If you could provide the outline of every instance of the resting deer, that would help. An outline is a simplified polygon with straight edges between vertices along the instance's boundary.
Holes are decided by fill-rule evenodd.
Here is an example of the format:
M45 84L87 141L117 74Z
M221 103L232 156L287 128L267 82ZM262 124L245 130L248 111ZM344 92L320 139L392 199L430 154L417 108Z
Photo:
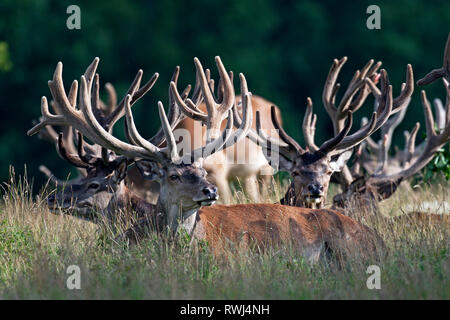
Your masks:
M40 168L56 186L63 189L48 197L48 204L51 209L58 207L64 209L71 209L81 217L96 221L98 217L92 213L104 213L110 218L115 215L117 210L132 209L140 215L148 213L153 209L152 202L148 198L148 194L157 198L159 191L159 184L153 181L143 180L136 167L128 171L126 158L115 155L112 151L95 144L87 144L80 134L73 135L74 129L68 125L63 126L62 131L59 135L53 125L38 128L40 137L51 142L55 142L60 156L78 169L80 175L76 178L68 181L55 178L51 171L44 166ZM104 104L99 97L99 78L96 74L94 86L93 109L97 119L105 129L111 132L115 123L124 115L124 99L117 105L117 98L114 88L107 83L108 97L108 105ZM143 86L139 88L143 73L139 71L127 94L132 94L133 104L152 88L158 77L157 73ZM174 127L184 117L174 105L174 101L169 98L169 117ZM160 129L153 138L154 143L161 144L164 140L164 134ZM176 67L172 80L176 82L179 74L179 67ZM52 100L51 104L54 112L59 113L57 104ZM71 90L72 99L76 99L76 86ZM189 86L182 96L186 96L190 88Z
M228 112L227 125L219 137L184 155L179 154L173 133L161 102L158 105L162 128L166 141L166 146L161 148L142 137L137 130L131 110L132 95L128 95L124 98L128 138L129 142L122 141L103 128L94 115L91 100L93 76L100 59L96 58L81 78L78 109L73 98L77 84L75 80L68 98L62 82L62 64L58 63L53 78L49 85L53 97L60 107L61 115L50 114L45 96L41 100L42 117L40 124L29 130L28 134L34 134L46 125L70 125L92 141L115 153L134 161L145 177L160 182L160 195L152 216L154 220L161 221L163 229L168 228L174 233L181 225L193 236L202 239L207 239L214 250L220 252L223 243L217 239L229 239L238 244L242 242L248 243L267 244L266 240L272 242L290 240L310 262L314 262L327 257L329 253L345 254L357 251L366 256L373 254L382 243L381 239L370 229L334 210L316 210L269 204L260 204L220 206L211 206L218 198L218 188L206 179L207 172L202 167L202 158L230 146L245 137L250 127L252 115L251 98L244 76L240 75L243 104L243 117L238 129L232 132L233 118L231 111ZM203 91L208 85L205 77L201 76L201 85ZM225 70L219 67L219 71L223 74Z
M339 72L346 60L344 57L341 61L335 60L330 70L323 92L323 102L333 122L336 136L325 142L319 147L314 143L315 124L317 119L313 112L311 99L307 98L307 109L303 123L303 132L306 144L305 149L285 132L272 111L272 121L275 128L279 130L281 141L268 137L261 126L258 114L256 120L257 132L249 132L248 137L262 146L268 159L277 169L290 172L293 179L292 183L281 203L296 206L321 208L326 200L328 188L331 176L335 173L342 173L340 180L344 186L347 180L352 181L351 173L345 164L352 154L351 149L359 144L381 127L393 113L401 111L405 106L405 100L411 95L412 69L408 67L408 83L404 88L400 97L396 99L392 99L392 87L388 84L387 74L383 69L381 73L382 91L378 97L378 105L369 122L351 135L348 134L352 126L352 116L363 104L369 94L368 79L378 77L377 71L381 63L373 64L373 59L361 70L356 72L338 106L335 105L336 93L339 87L336 81Z
M39 131L38 137L55 145L59 156L77 169L77 177L70 179L59 179L44 165L39 166L39 170L44 173L52 184L59 189L64 189L48 198L50 207L54 207L56 203L67 209L73 209L84 217L88 216L88 210L85 199L90 199L92 207L100 208L103 206L96 199L104 199L96 194L102 192L101 190L115 190L116 186L107 188L106 185L114 182L104 178L113 175L115 168L119 168L120 162L113 162L114 154L106 150L102 150L101 146L88 144L83 141L83 152L84 156L77 151L77 136L71 126L61 128L62 136L58 135L58 129L49 125ZM127 171L125 183L138 196L150 203L156 203L159 187L157 183L145 180L141 176L138 169L134 167ZM106 104L98 96L95 113L100 121L112 129L114 127L108 124L113 118L107 119L116 108L123 108L123 104L117 104L117 95L113 86L109 82L105 86L109 97ZM156 72L151 79L143 88L149 91L159 77ZM54 112L58 113L56 104L52 100L50 104ZM139 81L143 74L139 71L133 85ZM96 184L100 188L93 188ZM80 201L81 207L77 206Z
M442 77L443 83L446 90L446 101L445 112L438 106L436 109L436 122L433 118L431 107L424 90L421 91L421 100L424 112L426 129L426 139L416 150L415 145L416 136L420 126L417 122L411 132L407 134L407 141L405 151L405 165L399 170L387 174L383 169L388 161L387 150L387 136L381 145L382 151L382 155L379 169L367 177L360 177L354 180L346 191L335 196L333 200L335 206L340 207L344 207L350 203L377 208L377 202L388 198L394 193L401 182L407 179L422 169L434 157L435 153L447 143L450 139L450 60L450 34L449 34L444 52L444 60L443 67L432 71L416 83L422 85L430 83Z
M210 140L217 138L226 125L226 118L229 110L235 105L237 110L242 105L242 96L235 97L233 83L233 73L221 73L217 89L217 99L222 102L218 104L213 96L215 90L214 81L210 75L210 70L206 69L204 76L209 84L207 88L196 90L191 98L183 101L175 85L170 85L171 92L183 112L187 117L177 126L177 130L185 130L191 138L190 146L184 146L194 148ZM243 139L229 149L227 148L203 160L203 166L208 173L210 180L219 187L221 198L224 203L229 203L231 199L231 192L228 181L237 180L243 183L244 190L253 202L257 202L263 190L259 190L258 180L263 180L267 184L273 172L266 159L260 146L248 139ZM272 127L269 118L271 103L263 98L256 96L251 96L253 112L259 111L261 115L261 120L267 128ZM203 67L198 59L194 59L196 70L196 83L199 83ZM223 69L221 60L217 58L216 63L219 69ZM279 118L279 110L275 106L277 115Z

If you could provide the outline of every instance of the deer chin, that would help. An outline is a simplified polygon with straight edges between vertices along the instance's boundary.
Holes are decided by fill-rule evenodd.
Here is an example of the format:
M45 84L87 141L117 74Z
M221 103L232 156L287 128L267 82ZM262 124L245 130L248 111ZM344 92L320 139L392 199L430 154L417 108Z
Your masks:
M214 204L219 198L219 196L218 195L214 195L214 196L202 199L194 198L193 201L194 201L200 206L210 206Z
M323 195L305 195L303 196L304 200L303 202L306 208L314 208L318 209L322 208L323 204Z

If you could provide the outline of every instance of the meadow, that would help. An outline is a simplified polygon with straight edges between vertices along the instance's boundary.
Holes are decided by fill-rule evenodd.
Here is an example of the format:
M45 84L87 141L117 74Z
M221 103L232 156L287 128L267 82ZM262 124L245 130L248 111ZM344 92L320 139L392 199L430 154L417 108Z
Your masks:
M442 214L448 214L449 183L444 180L429 185L421 184L411 188L406 185L389 199L379 204L382 215L376 216L349 211L349 215L375 229L385 241L388 253L378 261L364 261L349 259L340 269L323 264L311 266L299 257L289 244L275 245L266 250L234 248L232 244L222 257L212 256L207 243L191 244L188 235L182 234L175 240L159 236L149 231L148 238L136 246L114 240L117 233L128 226L118 225L94 224L60 212L50 212L46 205L46 195L52 191L52 186L46 185L35 195L31 180L27 176L19 177L11 173L10 180L2 185L2 199L0 205L0 299L448 299L450 295L449 275L450 271L448 223L424 223L414 219L396 220L391 218L414 210ZM365 272L370 264L379 265L381 272L381 289L368 290L366 282L369 275ZM68 278L67 269L72 264L81 268L81 289L68 290L66 283ZM269 188L273 193L266 199L268 203L277 202L286 187L287 181L274 180ZM246 197L236 188L234 202L247 202ZM330 201L337 188L331 188L329 196ZM434 204L424 208L425 203Z

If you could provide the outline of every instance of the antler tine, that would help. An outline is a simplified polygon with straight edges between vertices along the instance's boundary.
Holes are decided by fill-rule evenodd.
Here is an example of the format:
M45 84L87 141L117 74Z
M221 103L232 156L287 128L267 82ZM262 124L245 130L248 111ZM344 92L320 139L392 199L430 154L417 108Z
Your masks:
M115 108L117 104L117 93L114 87L111 83L109 83L109 82L105 84L105 88L107 92L107 102L106 107L107 105L107 110L105 110L107 115L110 115Z
M161 121L161 125L163 129L167 144L167 154L171 160L173 162L177 162L179 159L176 142L172 131L171 126L166 116L163 105L161 101L158 101L158 105L159 113Z
M340 85L335 83L340 71L347 60L347 56L339 60L335 59L331 67L326 81L324 87L322 95L322 101L325 108L332 121L335 134L337 134L341 131L345 124L345 118L348 110L357 111L364 103L370 92L370 85L365 82L366 79L374 76L381 65L381 62L377 62L374 66L374 60L372 59L360 70L362 71L357 70L349 84L338 106L336 106L336 95ZM359 91L359 94L355 97L355 96Z
M179 122L186 118L185 114L181 112L179 105L170 86L169 87L169 108L167 117L171 128L173 129L177 126ZM164 131L162 126L158 131L149 141L152 144L159 147L165 140L165 136ZM181 67L177 66L176 67L173 74L171 79L171 83L173 82L176 87L179 76L180 68ZM181 100L185 101L191 89L191 85L188 85L184 90L181 95Z
M144 86L140 87L139 88L142 77L144 71L139 70L133 82L125 95L131 95L132 98L130 102L130 106L134 105L134 104L152 88L156 82L159 76L159 73L155 73L151 78ZM117 121L125 115L124 107L125 103L125 98L121 100L121 101L109 116L105 120L107 131L111 132L114 125Z
M377 111L373 115L371 120L368 125L360 129L352 135L345 137L342 141L336 148L332 153L336 153L344 151L354 146L364 140L369 136L375 131L379 129L387 120L391 114L393 106L392 91L392 86L387 83L389 83L386 71L381 69L382 96L381 100L378 105Z
M63 133L59 133L58 138L58 146L59 154L67 161L77 167L87 169L90 165L81 160L80 158L75 155L68 152L64 145L63 138Z
M350 170L351 170L352 177L356 178L357 177L358 177L360 173L361 163L361 158L363 155L363 151L365 147L365 141L364 141L358 145L355 153L353 165Z
M421 92L421 98L424 111L427 136L425 146L419 155L409 167L401 171L391 175L374 175L371 179L376 182L390 180L398 183L414 174L423 168L432 158L437 150L450 140L450 123L449 118L446 118L445 129L439 134L437 134L434 127L435 123L434 122L430 104L427 98L424 89ZM414 147L413 147L418 128L418 124L417 123L411 134L408 149L408 156L411 156L414 152ZM447 98L446 109L447 115L449 114L450 86L446 86L447 94Z
M349 110L347 115L346 120L344 127L339 133L337 136L330 139L323 143L320 148L316 151L318 154L325 155L327 154L340 144L347 135L351 128L352 124L352 115L353 111Z
M395 130L398 126L403 120L405 116L407 109L407 104L404 108L393 117L388 119L385 124L381 127L381 133L382 137L387 136L386 148L389 150L390 147L392 142L392 137Z
M436 115L436 119L437 127L440 131L441 130L445 127L445 110L442 101L439 99L437 98L433 100L434 107Z
M213 93L210 88L202 66L199 60L195 57L194 61L199 77L203 98L205 102L208 114L207 122L206 122L208 130L208 136L207 141L216 138L221 123L235 102L235 96L234 89L228 74L219 56L215 56L215 60L224 89L222 102L218 103L217 104Z
M48 107L48 103L46 98L45 96L41 98L41 113L42 115L38 124L37 124L27 132L27 135L31 136L35 134L41 130L45 127L49 125L52 125L63 126L67 125L67 121L65 119L62 115L54 115L50 113Z
M272 151L273 150L278 151L286 157L290 159L292 158L293 154L297 152L294 148L280 140L273 139L273 138L265 134L264 130L261 128L260 113L259 111L256 111L256 128L257 132L258 140L254 140L248 136L251 140L258 143L262 148L264 154L268 155L268 151Z
M448 81L450 82L450 34L449 32L448 36L444 51L443 62L443 64L441 68L435 69L430 72L417 82L417 86L418 84L420 86L429 84L435 81L440 78L444 78Z
M340 60L334 59L333 63L329 71L324 87L322 95L322 101L325 108L329 115L331 116L335 114L337 110L333 100L337 90L335 87L337 78L340 71L343 66L346 62L348 58L344 57Z
M303 134L305 140L306 148L307 146L310 150L315 151L319 149L314 142L315 128L317 118L317 114L313 114L313 105L312 100L309 96L307 99L307 109L304 117L302 126Z
M412 160L415 150L415 143L417 134L420 127L420 123L417 122L415 126L407 136L406 139L405 151L406 151L404 159L405 160L404 167L406 167L410 165L410 161Z
M404 108L409 105L411 97L413 93L414 89L414 79L413 70L411 64L407 64L406 73L406 80L405 85L402 85L402 89L400 95L396 98L394 99L393 104L393 112L391 113L396 113Z
M299 153L304 153L305 151L296 141L285 132L283 128L279 122L277 117L276 114L276 110L274 106L271 106L271 119L275 129L277 129L281 139L288 145L292 147L294 149Z
M159 149L153 146L153 148L147 149L140 146L132 145L124 142L116 138L107 131L99 124L92 111L86 80L84 76L81 77L80 96L80 108L83 116L82 123L74 122L74 127L96 143L119 154L121 154L129 158L144 157L160 160L164 160ZM129 105L131 108L131 95L127 95L124 100L124 106ZM131 115L131 110L128 111Z
M379 143L379 147L380 151L378 155L378 160L379 164L377 168L375 169L374 174L378 174L383 172L387 162L388 158L388 144L387 146L388 140L388 136L389 135L385 134L382 139Z
M225 148L227 148L238 142L242 139L245 138L250 128L252 121L252 115L253 115L251 99L251 94L248 90L247 83L244 75L241 72L239 75L241 83L241 95L243 98L243 118L238 129L232 132L234 118L231 110L228 110L227 126L217 138L211 141L207 142L205 146L195 149L190 155L190 160L194 162L205 156L209 156Z
M203 123L207 122L208 115L200 110L199 111L198 106L203 100L201 92L200 75L197 69L196 76L196 81L192 99L187 98L187 93L185 98L182 93L180 96L177 87L177 83L175 77L173 77L169 87L169 96L179 107L181 112L188 117ZM186 93L186 88L185 90L183 93Z
M224 89L225 91L223 80L222 82L222 78L219 78L218 88L217 93L217 100L219 101L223 101L224 95ZM233 80L233 76L234 77L233 71L229 71L229 77L231 82L234 88Z

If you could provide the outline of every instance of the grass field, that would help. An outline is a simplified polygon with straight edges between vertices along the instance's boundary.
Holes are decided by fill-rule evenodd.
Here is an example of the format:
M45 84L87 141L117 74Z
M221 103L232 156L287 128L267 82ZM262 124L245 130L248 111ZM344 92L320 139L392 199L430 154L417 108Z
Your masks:
M442 224L421 224L416 221L393 222L385 217L399 215L412 208L418 208L425 202L439 204L429 212L441 212L450 191L448 182L413 189L403 188L380 206L384 217L356 216L361 220L378 231L388 247L388 255L377 263L381 270L381 290L369 290L366 285L368 264L357 261L350 261L341 269L330 268L324 265L310 266L286 246L274 247L263 252L256 250L232 250L225 257L217 258L209 253L206 244L190 246L188 237L182 236L173 242L150 233L148 240L136 246L113 242L114 234L111 228L101 228L94 224L66 215L50 213L45 204L45 191L38 197L34 196L26 178L13 179L5 184L0 205L0 299L106 299L319 299L448 299L450 295L449 274L450 270L448 228ZM67 269L71 264L81 267L81 290L70 290L66 288ZM284 188L275 188L274 195L266 202L274 202ZM245 201L245 196L237 193L236 202Z

